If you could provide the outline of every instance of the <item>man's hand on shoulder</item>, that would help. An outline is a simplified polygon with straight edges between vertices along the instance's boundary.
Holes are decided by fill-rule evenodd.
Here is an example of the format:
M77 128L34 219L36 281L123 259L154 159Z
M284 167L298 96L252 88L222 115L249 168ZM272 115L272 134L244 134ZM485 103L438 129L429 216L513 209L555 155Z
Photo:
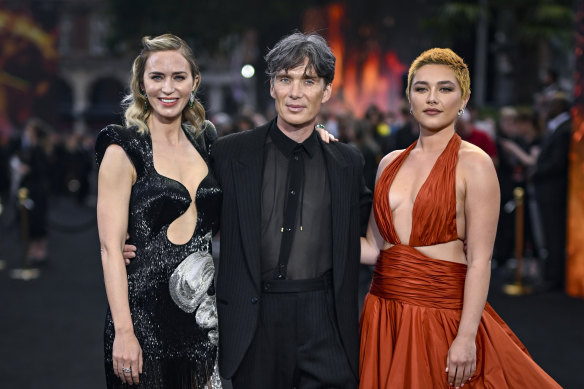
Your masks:
M320 123L315 125L315 129L318 133L321 138L322 141L328 144L330 142L336 142L339 140L335 138L333 134L329 133L326 129L324 124Z

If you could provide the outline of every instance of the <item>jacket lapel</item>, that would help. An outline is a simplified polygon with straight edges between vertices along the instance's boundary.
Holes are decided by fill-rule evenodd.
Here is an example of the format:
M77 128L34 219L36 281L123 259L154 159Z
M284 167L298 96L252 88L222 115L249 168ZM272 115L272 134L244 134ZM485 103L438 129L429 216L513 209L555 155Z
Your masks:
M250 133L246 143L242 145L238 158L233 158L232 165L241 235L244 252L249 268L250 273L259 291L260 287L260 269L261 239L260 235L261 227L261 196L264 150L265 139L269 126L265 125L254 130Z
M329 145L323 144L323 149L330 183L331 203L332 231L333 281L336 293L341 286L348 255L348 250L350 214L350 200L352 177L352 170L346 160L335 145Z

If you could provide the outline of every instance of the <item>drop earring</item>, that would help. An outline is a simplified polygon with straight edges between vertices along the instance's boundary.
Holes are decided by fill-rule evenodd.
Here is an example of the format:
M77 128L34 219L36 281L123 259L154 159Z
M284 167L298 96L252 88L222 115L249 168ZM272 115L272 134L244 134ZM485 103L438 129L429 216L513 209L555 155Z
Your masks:
M458 116L461 117L464 113L465 112L464 108L461 108L458 112Z
M148 111L149 107L148 98L145 92L146 91L141 91L141 93L144 98L145 99L143 112L146 113Z
M195 100L195 92L193 91L192 90L189 98L189 104L188 102L189 108L193 108Z

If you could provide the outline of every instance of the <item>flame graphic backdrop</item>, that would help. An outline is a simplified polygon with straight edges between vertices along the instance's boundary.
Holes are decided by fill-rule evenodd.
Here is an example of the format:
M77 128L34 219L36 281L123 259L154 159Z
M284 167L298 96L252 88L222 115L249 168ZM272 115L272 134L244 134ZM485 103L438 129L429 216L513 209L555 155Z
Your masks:
M573 135L570 156L568 223L568 244L566 290L568 294L577 297L584 297L584 0L579 0L576 4L575 61L575 73L574 104L572 109L573 123Z
M47 31L30 15L20 12L16 12L0 7L0 137L9 135L13 126L20 126L33 115L47 120L52 117L54 99L50 95L50 86L57 69L58 54L56 48L56 29L52 31Z
M386 51L377 45L363 45L356 47L350 44L347 38L344 24L348 17L345 6L336 2L323 8L313 8L306 12L303 31L316 31L324 34L336 58L336 65L333 92L333 96L328 106L348 106L355 116L361 117L369 106L373 104L378 106L383 111L398 111L403 93L402 77L408 69L406 65L402 63L394 51Z

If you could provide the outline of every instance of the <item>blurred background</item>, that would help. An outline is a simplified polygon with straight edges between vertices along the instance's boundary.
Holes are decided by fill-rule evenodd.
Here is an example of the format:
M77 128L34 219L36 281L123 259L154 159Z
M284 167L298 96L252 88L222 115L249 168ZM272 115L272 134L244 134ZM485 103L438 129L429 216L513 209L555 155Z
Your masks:
M493 260L493 278L489 301L530 350L533 358L565 388L584 388L581 370L584 362L584 253L579 246L584 239L584 95L584 0L415 0L403 1L355 0L340 1L190 0L0 0L0 388L103 388L102 332L106 305L95 216L97 174L93 151L95 136L108 123L122 124L121 100L126 93L132 61L141 47L140 38L169 32L181 36L194 49L203 77L198 97L221 135L248 130L275 117L263 56L283 36L295 30L320 33L327 39L337 59L332 99L322 109L320 121L343 142L355 144L364 154L366 182L373 189L377 163L385 153L406 147L417 138L417 126L410 115L404 89L409 64L422 51L432 47L449 47L462 56L470 68L472 94L468 109L456 128L461 136L491 154L499 175L502 199L499 230ZM549 203L540 201L533 192L538 185L558 187L557 181L543 183L536 178L546 162L538 156L550 144L551 122L563 113L571 128L570 144L554 145L566 159L553 174L554 179L569 181ZM556 283L545 282L550 262L561 262L562 279ZM361 293L366 294L372 269L363 266ZM559 226L548 218L547 214L562 215Z

